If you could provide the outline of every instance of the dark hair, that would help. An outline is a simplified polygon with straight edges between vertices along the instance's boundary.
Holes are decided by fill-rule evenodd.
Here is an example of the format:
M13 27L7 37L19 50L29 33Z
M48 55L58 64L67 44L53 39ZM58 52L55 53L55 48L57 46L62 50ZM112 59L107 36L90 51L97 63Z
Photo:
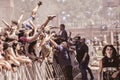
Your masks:
M81 37L80 36L77 37L80 41Z
M18 37L19 38L23 36L24 36L25 30L19 30Z
M65 28L65 25L64 24L60 24L61 27Z
M107 47L111 47L113 51L112 56L115 57L117 56L117 52L113 45L107 45L103 48L102 52L103 56L107 56L105 55L106 53L105 52Z
M4 52L7 48L8 50L9 45L6 41L3 45L3 50Z

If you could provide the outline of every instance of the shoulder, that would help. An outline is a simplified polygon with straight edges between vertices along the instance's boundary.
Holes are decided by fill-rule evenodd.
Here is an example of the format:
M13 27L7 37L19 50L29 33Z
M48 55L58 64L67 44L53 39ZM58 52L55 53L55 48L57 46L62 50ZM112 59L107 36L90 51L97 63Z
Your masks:
M80 45L84 48L88 48L89 47L85 44Z
M103 61L107 60L107 57L104 57L100 60Z
M57 45L57 47L55 47L61 51L63 50L63 47L61 45Z
M61 31L64 33L67 33L67 31L65 30Z

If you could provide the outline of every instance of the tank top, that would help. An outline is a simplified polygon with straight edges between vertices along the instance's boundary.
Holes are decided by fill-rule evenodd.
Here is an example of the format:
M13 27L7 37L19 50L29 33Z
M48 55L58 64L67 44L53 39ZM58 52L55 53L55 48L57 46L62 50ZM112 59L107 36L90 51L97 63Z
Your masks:
M116 58L111 57L113 58L111 58L105 57L102 59L103 71L103 80L120 80L119 74L116 78L112 79L114 78L111 77L113 73L117 71L119 66L119 60Z

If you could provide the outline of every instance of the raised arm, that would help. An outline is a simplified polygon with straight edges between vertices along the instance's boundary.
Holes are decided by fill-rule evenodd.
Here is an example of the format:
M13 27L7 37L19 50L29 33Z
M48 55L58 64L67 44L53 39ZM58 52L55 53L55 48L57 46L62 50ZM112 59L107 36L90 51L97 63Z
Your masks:
M49 22L51 20L56 16L49 16L45 23L40 27L40 31L33 36L31 37L26 38L28 39L28 42L31 42L36 40L39 36L41 32L41 30L45 30L44 29ZM35 28L35 26L31 21L32 26L34 26Z
M42 4L42 2L40 0L38 3L32 11L32 15L31 13L32 17L35 17L37 12L39 8Z
M44 29L50 21L54 19L56 16L48 16L48 18L45 22L40 28L40 29Z
M2 19L2 21L9 29L10 27L10 26L6 21Z
M20 23L23 18L23 13L19 18L17 22L18 22L18 25Z
M51 39L50 38L51 43L56 47L59 45L54 41Z
M36 34L31 37L27 37L28 42L32 42L36 40L37 40L38 36L39 38L40 32L36 33L34 33Z

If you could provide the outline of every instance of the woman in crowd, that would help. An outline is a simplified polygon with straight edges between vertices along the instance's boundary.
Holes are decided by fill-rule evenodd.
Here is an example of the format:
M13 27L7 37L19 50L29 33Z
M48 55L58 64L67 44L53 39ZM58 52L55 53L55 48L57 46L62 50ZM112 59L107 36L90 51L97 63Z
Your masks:
M102 54L103 52L103 56L104 56L100 62L99 67L98 80L120 80L120 76L119 78L120 75L120 73L119 66L120 62L118 58L117 53L114 47L112 46L114 45L106 45L103 49ZM103 76L102 74L103 72Z

